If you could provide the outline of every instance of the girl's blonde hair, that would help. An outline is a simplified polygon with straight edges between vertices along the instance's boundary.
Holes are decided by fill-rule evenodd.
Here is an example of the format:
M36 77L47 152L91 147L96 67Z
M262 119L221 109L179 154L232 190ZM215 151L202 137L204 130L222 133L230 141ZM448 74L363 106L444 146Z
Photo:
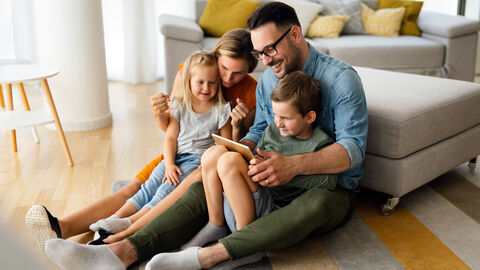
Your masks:
M216 74L217 87L217 91L214 97L210 99L210 104L213 106L219 106L224 105L225 101L222 94L220 77L219 76L216 58L214 54L206 51L199 50L193 53L188 57L184 63L182 70L182 81L183 87L182 91L179 91L176 96L179 104L182 106L185 104L188 104L187 109L190 109L191 107L193 96L191 87L190 82L192 75L191 71L195 65L204 65L215 70Z

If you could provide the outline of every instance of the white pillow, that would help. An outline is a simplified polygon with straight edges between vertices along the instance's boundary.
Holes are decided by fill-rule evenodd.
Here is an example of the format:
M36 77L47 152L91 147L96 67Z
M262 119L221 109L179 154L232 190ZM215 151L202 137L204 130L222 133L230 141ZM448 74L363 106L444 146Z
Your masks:
M316 3L303 0L277 0L278 2L282 2L290 6L295 9L298 18L301 26L303 36L305 36L310 25L310 24L316 17L322 9L322 5Z

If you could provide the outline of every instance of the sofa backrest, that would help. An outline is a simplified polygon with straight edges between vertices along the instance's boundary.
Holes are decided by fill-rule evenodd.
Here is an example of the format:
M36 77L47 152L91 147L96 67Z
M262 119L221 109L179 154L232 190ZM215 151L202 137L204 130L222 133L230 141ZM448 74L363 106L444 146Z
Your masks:
M194 7L195 21L197 21L198 22L208 1L209 0L194 0ZM377 0L363 0L361 1L370 7L370 8L375 9L377 8ZM319 3L322 1L320 0L298 0L301 1L307 1ZM271 0L258 0L256 1L262 2L273 1Z

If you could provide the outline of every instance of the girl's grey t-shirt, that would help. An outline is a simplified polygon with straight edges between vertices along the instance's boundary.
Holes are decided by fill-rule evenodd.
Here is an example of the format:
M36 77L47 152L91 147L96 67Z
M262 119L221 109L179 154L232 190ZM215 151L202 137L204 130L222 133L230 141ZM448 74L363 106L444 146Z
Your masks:
M200 114L194 112L190 105L183 104L180 108L177 98L173 98L171 102L171 114L180 124L179 134L177 140L177 154L191 153L194 154L202 154L205 150L214 145L214 141L211 135L214 134L219 134L219 130L227 123L231 110L230 104L228 103L217 106L212 106L208 112Z

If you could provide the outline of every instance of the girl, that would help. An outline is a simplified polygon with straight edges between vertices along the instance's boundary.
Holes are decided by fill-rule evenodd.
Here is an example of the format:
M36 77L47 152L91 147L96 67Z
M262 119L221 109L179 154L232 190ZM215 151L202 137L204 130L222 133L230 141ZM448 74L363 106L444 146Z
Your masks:
M108 218L100 220L90 226L91 231L101 228L112 233L116 233L124 230L146 213L161 200L167 196L183 179L200 165L200 159L203 152L214 144L211 134L218 134L231 139L232 129L229 121L230 105L224 101L218 74L216 58L213 54L203 51L198 51L189 56L184 64L182 76L182 88L172 100L170 106L171 110L169 124L166 133L164 159L154 170L147 181L143 184L140 190L132 197L113 215Z

